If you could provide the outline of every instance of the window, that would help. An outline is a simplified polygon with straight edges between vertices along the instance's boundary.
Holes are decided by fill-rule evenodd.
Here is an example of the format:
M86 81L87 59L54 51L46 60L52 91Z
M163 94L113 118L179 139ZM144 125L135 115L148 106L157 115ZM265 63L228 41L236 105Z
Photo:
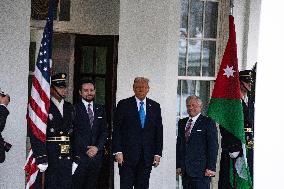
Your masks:
M31 15L32 19L37 20L46 20L48 12L48 4L49 0L31 0ZM70 7L71 1L69 0L55 0L54 15L54 20L61 21L70 21Z
M220 29L219 22L219 0L181 0L180 34L179 43L178 77L177 96L177 123L180 118L188 116L185 101L188 96L193 95L197 95L202 99L204 107L203 108L203 113L206 114L211 93L215 78L216 72L218 65L218 59L220 52L218 52L218 26ZM181 178L177 176L177 180L176 189L182 189Z
M180 30L179 49L178 72L178 77L177 102L178 106L177 117L183 117L187 116L185 105L185 100L187 96L192 95L200 96L204 103L204 114L207 110L208 101L215 76L216 64L216 48L217 36L218 14L218 1L208 0L181 0L181 17Z

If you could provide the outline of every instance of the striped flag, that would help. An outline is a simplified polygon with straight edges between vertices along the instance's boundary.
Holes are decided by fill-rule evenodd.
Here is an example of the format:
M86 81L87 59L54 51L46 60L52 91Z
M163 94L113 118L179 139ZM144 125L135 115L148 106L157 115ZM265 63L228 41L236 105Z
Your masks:
M236 35L234 22L234 18L231 14L229 17L229 37L219 70L210 101L208 109L208 115L218 123L222 127L227 131L232 134L239 139L242 143L243 155L237 158L235 164L231 159L230 176L231 186L236 189L252 189L252 184L250 178L247 161L246 154L246 143L244 129L244 119L240 91L239 75L238 66L237 52ZM237 173L235 175L233 170L233 165Z
M26 115L28 127L30 137L34 138L40 143L45 144L46 138L46 130L48 118L48 114L50 105L50 74L52 63L51 56L52 58L52 44L53 24L53 20L54 0L50 0L49 3L48 18L44 30L37 59L35 69L34 75L32 81L31 95L29 99L27 117ZM35 162L34 153L32 153L36 150L31 149L24 168L27 174L27 180L26 189L32 189L37 176L39 170Z

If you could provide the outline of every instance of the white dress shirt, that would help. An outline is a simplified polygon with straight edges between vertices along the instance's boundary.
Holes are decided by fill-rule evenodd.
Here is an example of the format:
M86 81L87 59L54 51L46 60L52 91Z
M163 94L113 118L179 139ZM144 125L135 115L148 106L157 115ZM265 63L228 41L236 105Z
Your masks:
M63 110L64 100L62 99L60 103L57 99L56 99L53 97L51 97L51 100L55 105L58 109L62 116L63 118Z
M138 113L140 109L140 104L141 100L140 100L135 96L136 101L137 105ZM145 117L146 115L146 98L145 98L141 101L144 102L143 107L144 107Z

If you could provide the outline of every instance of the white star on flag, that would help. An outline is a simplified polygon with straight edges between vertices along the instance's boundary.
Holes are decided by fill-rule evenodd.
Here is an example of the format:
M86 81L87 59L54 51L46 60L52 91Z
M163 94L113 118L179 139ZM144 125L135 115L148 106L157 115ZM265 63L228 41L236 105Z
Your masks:
M227 66L224 70L223 68L224 72L224 74L222 74L227 76L228 79L230 76L234 77L233 73L237 71L235 71L233 70L233 66L231 67L230 68L227 64Z

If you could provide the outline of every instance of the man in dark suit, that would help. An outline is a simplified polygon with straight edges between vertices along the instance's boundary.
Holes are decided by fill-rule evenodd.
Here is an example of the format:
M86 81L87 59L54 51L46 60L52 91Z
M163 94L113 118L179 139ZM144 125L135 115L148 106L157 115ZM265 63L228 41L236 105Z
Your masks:
M182 175L182 181L184 189L210 189L210 177L215 176L217 156L218 150L218 145L217 130L215 122L211 119L201 114L202 106L202 102L200 98L196 96L189 96L186 100L186 104L187 110L189 117L179 120L178 125L178 132L176 152L177 152L177 173Z
M9 114L9 109L8 111L7 107L10 101L10 99L9 95L5 93L5 92L1 90L1 87L0 90L0 163L3 163L5 160L5 152L9 151L11 147L11 144L8 143L4 141L4 140L1 133L2 133L5 127L6 121L7 118Z
M145 189L149 188L149 181L152 165L156 167L159 165L162 154L163 138L163 130L160 105L156 102L146 97L149 90L148 79L143 77L138 77L134 79L133 89L135 96L119 101L115 113L113 133L113 153L115 154L115 158L119 165L120 181L120 189L133 189L133 185L135 189Z
M43 188L48 189L68 189L72 188L72 164L74 160L72 154L71 140L73 129L74 109L71 103L64 100L66 97L67 92L66 87L66 73L59 73L51 76L51 85L50 92L51 96L50 101L50 106L47 119L46 138L46 143L44 143L34 136L32 132L29 132L30 140L32 148L36 163L39 169L39 173L37 176L34 186L35 189L39 189Z
M81 81L81 86L79 92L81 99L75 106L75 111L76 113L74 125L74 153L81 158L79 164L73 176L74 189L95 189L97 180L100 170L103 159L104 151L104 147L107 137L107 129L105 109L102 105L97 104L93 102L96 93L95 86L92 80L86 79Z

